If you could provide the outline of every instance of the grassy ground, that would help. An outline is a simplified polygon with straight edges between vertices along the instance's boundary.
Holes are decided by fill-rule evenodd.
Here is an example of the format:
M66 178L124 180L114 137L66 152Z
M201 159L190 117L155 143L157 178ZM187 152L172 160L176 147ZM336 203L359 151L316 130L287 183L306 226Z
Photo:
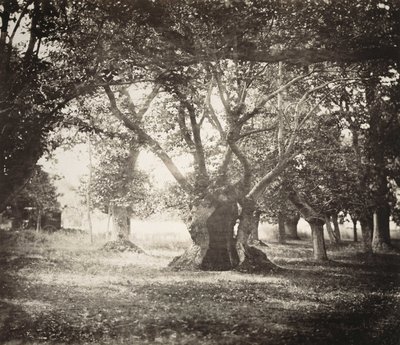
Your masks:
M310 241L296 241L284 246L272 242L266 250L272 261L287 269L282 273L271 275L250 275L233 272L172 272L167 267L168 261L179 252L173 250L173 246L145 248L150 255L123 253L104 253L99 244L91 246L85 235L60 233L49 235L27 231L16 233L0 231L0 344L203 344L365 344L388 345L400 344L400 254L390 254L369 258L360 254L358 246L348 241L339 248L330 248L329 255L334 260L323 266L312 263Z

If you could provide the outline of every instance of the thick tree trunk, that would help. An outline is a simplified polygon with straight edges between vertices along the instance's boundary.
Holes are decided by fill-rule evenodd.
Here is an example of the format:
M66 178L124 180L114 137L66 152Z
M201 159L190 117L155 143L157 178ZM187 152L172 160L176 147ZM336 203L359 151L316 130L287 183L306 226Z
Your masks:
M130 230L128 224L128 215L127 208L123 206L121 206L113 205L112 216L113 225L112 240L116 241L117 240L121 240L128 241L129 239Z
M129 240L130 230L129 214L126 206L119 206L114 204L112 207L112 214L113 230L111 236L111 241L106 243L103 248L107 250L126 251L131 251L139 253L143 253L143 250Z
M230 270L237 266L239 260L236 252L233 234L233 230L238 214L236 203L232 201L220 202L213 202L207 199L203 199L193 206L191 212L191 218L189 226L189 232L193 242L191 247L182 255L174 259L170 264L171 267L178 269L193 269L216 270Z
M313 253L314 260L317 261L324 261L328 260L325 244L323 230L323 222L319 220L313 220L309 222L312 231Z
M373 252L383 252L391 249L390 233L389 222L390 214L390 210L388 206L383 207L379 208L374 212L373 223L373 231L372 246Z
M300 239L298 235L297 228L298 223L300 219L300 215L298 214L294 214L296 215L288 216L286 217L284 225L285 229L286 237L287 239L298 240Z
M339 243L341 240L341 236L340 229L338 221L338 217L336 213L334 215L333 213L331 217L334 227L334 231L335 237Z
M277 267L269 261L264 253L256 248L248 245L250 235L258 225L257 219L254 215L254 209L250 210L243 206L236 241L234 237L234 228L238 215L238 210L236 200L232 200L226 201L226 198L218 198L225 200L216 202L206 198L198 202L191 210L191 218L189 226L189 231L193 242L191 247L182 255L174 259L169 265L176 269L197 269L218 271L236 269L243 271L270 271L272 267Z
M278 231L277 235L278 243L283 244L287 243L286 242L285 229L285 217L283 213L279 213L278 216Z
M267 272L280 269L269 260L264 252L249 244L249 238L255 227L258 227L258 220L254 215L255 209L255 205L254 201L248 199L242 200L242 210L236 242L236 248L239 261L237 269L244 272Z
M368 253L372 253L372 245L373 221L372 217L365 216L365 217L360 218L360 220L362 235L363 248L364 252Z

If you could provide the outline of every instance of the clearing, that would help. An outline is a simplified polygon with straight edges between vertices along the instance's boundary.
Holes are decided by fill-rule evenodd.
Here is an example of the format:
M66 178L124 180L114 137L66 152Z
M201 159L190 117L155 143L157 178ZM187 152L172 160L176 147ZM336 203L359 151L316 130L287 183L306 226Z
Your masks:
M400 254L395 253L370 257L361 254L359 245L347 241L339 247L328 247L331 262L324 265L313 264L310 241L293 241L286 245L271 244L265 249L272 260L287 270L271 275L253 275L234 272L176 272L168 269L167 264L177 252L167 248L145 248L149 254L113 253L101 251L100 244L90 245L85 235L60 232L52 234L35 233L31 231L15 232L0 231L0 265L2 272L0 279L0 344L211 344L362 344L391 345L400 344Z

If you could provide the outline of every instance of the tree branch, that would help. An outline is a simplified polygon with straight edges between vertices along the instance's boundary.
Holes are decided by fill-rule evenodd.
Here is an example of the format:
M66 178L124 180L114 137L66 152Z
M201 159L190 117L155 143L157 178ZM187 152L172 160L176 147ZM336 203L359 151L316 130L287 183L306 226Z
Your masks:
M275 125L270 126L270 127L259 129L246 132L236 137L237 140L239 140L251 135L263 132L271 131L276 129L277 127L276 123Z
M114 94L109 86L105 86L104 89L109 99L112 112L115 117L122 121L127 128L131 130L138 135L139 139L149 147L153 153L161 159L167 168L174 177L179 184L186 192L190 192L192 188L186 180L172 160L168 155L162 148L159 143L150 136L139 126L122 113L118 108Z
M13 40L18 29L20 25L23 18L27 12L28 11L28 7L33 3L33 0L29 0L24 7L21 12L10 36L9 41L9 45L12 46Z
M236 137L234 132L230 132L227 136L227 142L230 148L237 158L241 164L243 168L244 173L243 176L243 186L245 190L246 191L250 189L251 183L252 173L250 164L247 158L240 149L236 142Z
M284 171L288 165L290 161L294 156L295 155L290 155L285 153L280 159L275 167L265 175L264 176L250 191L247 195L246 197L249 198L256 199L262 194L269 183L270 183Z
M255 107L252 111L245 114L239 119L239 124L243 124L260 112L266 103L273 98L279 94L298 81L305 78L311 74L313 72L309 72L311 73L294 78L284 85L278 88L278 89L264 97Z

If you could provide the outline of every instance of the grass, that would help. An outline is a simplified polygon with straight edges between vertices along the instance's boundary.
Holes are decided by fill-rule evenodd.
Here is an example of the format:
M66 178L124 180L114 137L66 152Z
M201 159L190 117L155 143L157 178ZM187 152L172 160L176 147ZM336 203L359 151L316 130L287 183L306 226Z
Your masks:
M167 268L168 261L183 249L183 242L178 237L177 246L163 242L175 240L173 235L165 235L151 243L151 236L138 238L139 243L152 255L125 253L108 253L101 250L102 240L91 246L86 235L61 232L52 234L0 231L0 240L0 343L5 344L238 344L355 344L398 345L400 337L400 255L392 254L367 257L361 254L358 245L348 241L339 247L328 248L332 261L321 266L311 261L312 251L309 241L291 241L286 246L270 242L266 252L273 261L286 269L283 273L268 275L252 275L235 272L175 272Z

